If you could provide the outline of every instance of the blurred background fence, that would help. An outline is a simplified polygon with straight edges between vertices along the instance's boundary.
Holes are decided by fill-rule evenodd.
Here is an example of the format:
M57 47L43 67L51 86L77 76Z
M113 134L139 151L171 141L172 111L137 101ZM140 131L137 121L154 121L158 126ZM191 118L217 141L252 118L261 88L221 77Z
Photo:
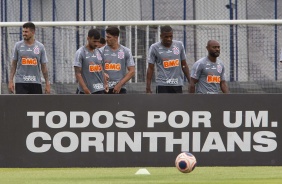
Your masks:
M61 21L105 21L151 21L165 20L169 21L178 20L240 20L263 19L282 19L282 0L215 0L211 1L201 0L91 0L1 0L0 14L1 22L22 22L31 21L38 22ZM282 45L282 24L263 24L257 25L245 24L191 25L174 25L174 38L183 42L186 50L188 64L190 68L195 61L207 55L205 47L208 39L217 39L221 44L221 57L227 69L227 79L232 93L282 93L282 71L279 61L279 56ZM65 94L74 93L76 88L76 82L72 65L74 58L75 51L86 43L87 32L93 26L71 26L37 26L36 38L45 45L49 60L48 64L53 94ZM136 76L132 79L128 89L129 93L145 93L146 59L148 47L153 43L159 40L159 24L148 26L144 25L140 26L122 26L117 23L121 30L120 43L132 49L137 68ZM1 93L6 94L12 51L14 43L22 39L21 26L2 26L0 34L1 40ZM96 26L104 37L106 26Z

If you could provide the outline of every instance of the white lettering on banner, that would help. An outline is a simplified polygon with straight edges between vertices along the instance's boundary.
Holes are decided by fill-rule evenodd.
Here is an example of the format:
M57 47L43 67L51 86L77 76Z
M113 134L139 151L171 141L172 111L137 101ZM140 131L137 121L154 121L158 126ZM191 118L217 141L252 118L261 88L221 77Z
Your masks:
M269 152L274 151L277 147L277 142L270 138L276 138L276 134L272 132L268 131L262 131L260 132L256 132L253 136L257 143L264 144L262 145L255 145L253 146L255 151L262 152Z
M69 127L72 128L85 128L89 126L91 122L89 113L88 113L84 111L70 111L69 115L69 119L68 120L67 114L61 111L52 111L48 113L47 114L45 120L46 124L48 127L53 128L61 128L65 127L68 123L69 120ZM130 111L120 111L116 113L115 117L117 121L114 121L114 117L112 113L108 111L98 111L93 114L92 119L92 123L95 127L100 128L108 128L112 126L115 123L116 127L123 128L130 128L134 126L135 124L134 113ZM32 118L32 128L39 128L40 121L40 117L44 117L45 116L45 112L40 111L38 112L27 112L27 116L33 117ZM101 122L100 121L100 117L103 117L103 115L106 119L105 123ZM59 119L58 123L54 123L54 117L58 117ZM82 118L82 122L78 122L78 117Z
M126 146L133 152L142 152L142 142L146 142L149 148L148 152L159 152L157 151L173 152L175 145L180 145L182 151L203 152L217 151L220 152L234 152L236 145L244 152L250 152L252 149L258 152L269 152L273 151L277 148L276 135L270 131L262 131L254 133L252 141L251 138L251 132L243 132L243 139L240 138L237 132L227 132L227 140L225 145L220 132L209 132L205 139L201 132L181 132L181 138L175 138L175 132L133 132L133 138L126 132L108 132L104 134L100 132L81 132L80 136L72 132L60 132L54 135L53 139L47 132L32 132L27 136L26 143L28 150L35 153L41 153L49 151L52 147L57 151L63 153L68 153L73 152L80 148L80 152L91 152L90 147L95 148L96 152L126 152ZM69 139L70 143L68 146L62 146L62 140L63 138ZM162 144L165 148L165 150L157 150ZM192 139L192 145L191 147L188 140ZM202 146L199 140L205 140ZM35 143L36 138L37 142L38 147Z
M40 153L47 152L51 147L51 145L49 144L41 144L43 145L39 147L35 146L35 140L36 138L40 138L45 141L47 140L51 140L51 136L47 133L43 132L34 132L30 133L27 137L26 141L26 145L29 151L30 150L32 152L36 153Z
M203 152L208 152L212 150L216 150L220 152L226 152L226 150L220 135L219 132L209 132L208 136L203 146L202 151Z
M171 127L176 128L183 128L188 126L190 121L190 117L188 113L184 111L174 111L170 113L168 117L168 123ZM211 117L211 113L207 111L193 111L192 114L192 127L199 127L199 123L203 123L204 127L211 127L211 120L210 122ZM166 121L167 117L166 113L162 111L148 111L147 127L150 128L155 128L155 124L158 123L163 123ZM177 116L181 116L182 118L182 122L178 123L174 120Z
M227 146L227 150L233 152L231 151L235 151L235 145L236 145L244 152L250 152L251 150L251 133L249 132L243 132L243 139L240 138L237 132L228 132Z
M207 111L197 111L193 112L193 120L192 118L193 126L191 127L199 127L199 124L202 123L204 124L204 127L211 127L211 113Z
M81 111L72 111L70 114L70 127L73 128L83 128L87 127L90 123L90 116L87 112ZM82 122L78 123L77 121L77 117L82 117Z
M66 126L67 122L67 116L64 112L60 111L51 111L53 112L49 112L46 116L46 124L51 128L62 128ZM59 118L59 122L58 123L54 123L53 119L55 115L56 116L60 117Z
M163 151L168 152L173 152L176 146L181 148L182 151L200 152L209 152L213 151L222 152L234 152L239 150L243 152L271 152L276 150L278 145L276 140L277 138L276 134L269 129L272 128L277 128L279 122L275 121L268 122L268 111L235 111L223 111L223 121L221 126L226 130L208 131L212 126L212 116L210 111L196 111L188 112L179 110L168 113L161 111L147 111L147 123L141 126L149 131L142 132L131 129L136 125L135 114L131 111L119 111L115 113L108 111L98 111L91 114L84 111L71 111L68 113L61 111L52 111L48 112L38 111L27 112L27 116L31 118L31 126L35 131L28 134L26 140L26 146L29 151L36 153L43 153L52 150L62 153L70 153L75 151L86 152L124 152L129 151L136 152L140 152L144 151L153 152ZM89 125L98 129L115 128L113 132L87 132ZM238 129L239 131L233 129L245 126L245 129ZM42 127L46 131L37 131ZM52 134L48 134L48 129L52 130ZM165 125L167 129L159 129ZM184 129L181 131L174 131L177 129ZM157 130L171 130L161 132ZM62 128L71 128L66 131ZM146 151L145 149L141 146L146 145ZM191 127L188 127L191 119ZM257 128L264 128L262 131ZM265 127L269 127L266 132ZM56 129L56 134L52 129Z
M96 152L104 152L103 143L104 139L104 135L102 133L98 132L85 132L81 134L81 142L84 144L81 144L81 151L84 152L89 152L89 147L92 146L96 148ZM94 140L90 140L90 138L95 138Z
M235 122L233 123L230 122L230 111L224 111L223 114L224 112L223 117L224 117L223 120L224 125L229 128L237 128L241 126L242 124L242 113L243 115L242 111L237 111L235 112L236 116L235 118Z
M255 111L246 111L245 114L245 127L252 127L253 124L253 127L268 127L268 111L258 111L258 113L257 117ZM223 122L226 127L231 128L237 128L241 126L243 122L243 112L241 111L236 111L235 114L235 122L233 123L231 123L230 118L230 111L224 111L223 114ZM233 111L232 114L234 113Z
M118 148L118 152L125 152L125 145L127 144L132 151L135 152L141 152L141 132L134 132L134 140L132 140L128 134L129 133L123 132L118 132L118 137L120 137L120 139L118 139L118 145L121 145Z
M74 151L78 148L79 144L79 139L77 135L75 133L71 132L60 132L56 134L53 139L53 146L56 151L63 153L69 153ZM62 144L62 139L64 138L68 138L70 143L70 145L65 147Z
M258 114L257 118L254 111L246 111L245 118L246 127L252 127L252 123L253 123L253 127L260 127L260 123L261 125L261 127L268 127L268 111L259 111Z
M45 116L45 112L27 112L27 116L31 116L32 118L32 128L39 128L39 117L41 116Z

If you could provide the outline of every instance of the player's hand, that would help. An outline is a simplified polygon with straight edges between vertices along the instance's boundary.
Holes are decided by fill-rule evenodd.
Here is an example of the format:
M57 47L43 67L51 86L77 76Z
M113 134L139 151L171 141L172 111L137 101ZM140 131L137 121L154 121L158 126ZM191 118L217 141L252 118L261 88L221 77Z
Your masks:
M105 87L105 92L108 93L109 92L109 88L108 84L105 84L104 89Z
M10 93L13 94L14 92L14 83L13 82L9 82L8 87Z
M119 94L120 91L122 86L118 83L114 88L113 91L114 94Z
M50 94L51 88L50 83L47 83L45 87L45 94Z

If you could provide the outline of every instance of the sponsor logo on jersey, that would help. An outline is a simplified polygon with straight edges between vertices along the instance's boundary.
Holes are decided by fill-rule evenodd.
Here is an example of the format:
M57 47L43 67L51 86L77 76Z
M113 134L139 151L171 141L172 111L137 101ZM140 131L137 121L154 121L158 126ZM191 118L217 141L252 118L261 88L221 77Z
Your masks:
M24 65L35 65L33 66L37 65L37 59L35 58L27 58L23 57L21 60L21 64Z
M93 88L96 90L100 90L105 88L104 87L102 83L96 83L98 84L93 84Z
M173 53L171 52L173 51L169 50L165 53Z
M29 47L26 51L32 51Z
M105 70L111 70L120 71L121 69L121 67L120 63L105 63Z
M109 81L108 85L109 87L110 88L115 86L118 82L116 81Z
M178 47L175 47L172 49L174 54L177 55L179 55L180 52Z
M217 65L217 71L220 73L222 73L222 66L221 65Z
M179 66L179 60L177 59L175 60L173 60L163 61L163 64L164 68L168 68L175 67Z
M25 76L24 74L23 79L24 81L31 82L35 82L36 80L36 76L30 76L32 75Z
M118 57L119 59L123 59L124 57L124 52L123 51L119 51L118 53Z
M34 47L33 51L35 55L36 54L39 54L40 52L38 46Z
M170 78L172 79L167 79L166 82L168 84L178 84L178 78Z
M89 65L89 72L98 72L102 71L102 67L99 65Z
M209 75L208 75L206 80L208 84L209 83L220 83L221 78L219 77L221 76Z

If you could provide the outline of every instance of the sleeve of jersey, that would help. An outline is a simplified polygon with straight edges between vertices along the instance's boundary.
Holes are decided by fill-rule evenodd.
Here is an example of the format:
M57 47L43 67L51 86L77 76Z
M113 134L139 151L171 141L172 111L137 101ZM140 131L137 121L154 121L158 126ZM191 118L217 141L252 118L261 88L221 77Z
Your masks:
M126 63L127 63L127 66L135 66L135 64L132 54L130 50L128 50L127 53L128 55Z
M74 66L81 67L82 67L82 62L81 49L77 50L75 55Z
M181 41L181 48L180 46L181 52L181 61L184 60L186 60L186 54L183 43Z
M191 77L198 80L200 76L201 72L201 63L197 62L193 65L191 73Z
M222 72L220 78L221 76L221 81L225 81L226 80L225 73L225 68L223 64L222 66Z
M44 46L42 46L41 57L41 63L47 63L48 61L46 51Z
M148 58L147 56L147 61L148 63L155 64L155 55L154 50L152 45L149 49Z
M15 44L12 55L12 60L17 61L18 60L18 56L17 47L18 44Z

